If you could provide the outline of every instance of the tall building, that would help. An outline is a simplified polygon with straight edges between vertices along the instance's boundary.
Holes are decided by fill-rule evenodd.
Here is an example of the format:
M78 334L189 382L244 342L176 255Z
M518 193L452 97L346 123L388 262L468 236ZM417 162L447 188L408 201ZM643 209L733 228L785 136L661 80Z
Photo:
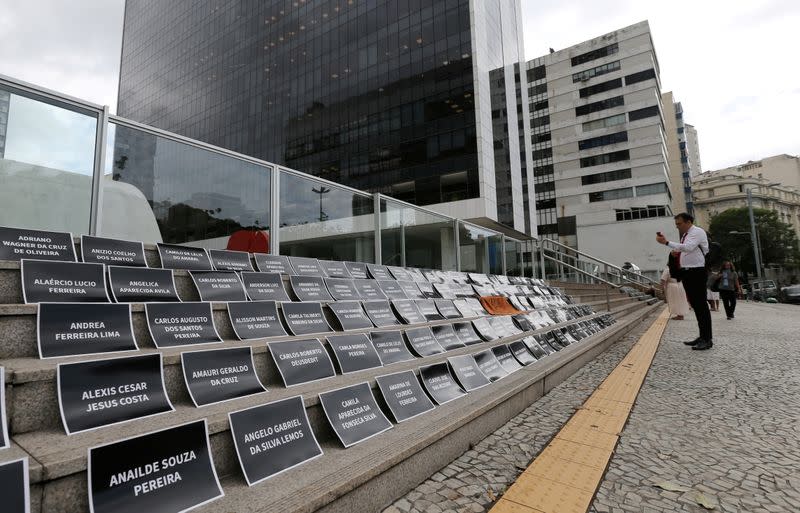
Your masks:
M6 91L0 90L0 159L4 157L7 131L10 102L10 93Z
M488 226L504 225L521 233L534 211L523 211L526 180L521 171L529 149L523 121L527 115L527 86L518 66L523 57L520 0L481 1L477 0L328 0L246 0L222 3L205 0L176 0L172 2L126 2L118 109L119 115L364 190L386 194ZM495 130L508 135L507 143L498 149ZM503 110L503 120L492 116Z
M696 128L684 122L684 111L681 103L676 101L672 92L667 92L662 95L670 175L673 196L672 207L674 212L693 212L692 193L692 178L698 175L700 167L699 145Z
M701 159L700 160L699 141L697 131L693 125L685 123L685 131L690 160L693 164L691 167L691 177L693 178L699 174L703 173Z
M532 151L529 169L534 178L537 223L539 233L618 265L629 260L652 274L663 269L666 254L654 241L655 232L671 229L673 193L668 168L664 115L661 98L658 63L648 23L644 21L526 62L528 84Z

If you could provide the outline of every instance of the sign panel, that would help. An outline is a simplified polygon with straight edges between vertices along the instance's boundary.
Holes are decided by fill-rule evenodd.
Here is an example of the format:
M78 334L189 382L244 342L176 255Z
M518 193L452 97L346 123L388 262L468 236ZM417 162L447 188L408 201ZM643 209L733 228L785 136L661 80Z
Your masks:
M8 432L8 423L6 415L5 394L5 372L4 367L0 367L0 449L4 449L10 447L10 440Z
M399 423L410 419L436 408L422 388L414 372L412 370L376 377L379 389L394 419Z
M91 513L131 513L184 512L208 503L223 496L209 448L207 425L205 419L91 448L88 454L88 487Z
M509 344L508 346L511 352L519 363L523 366L527 366L537 361L522 341L518 340Z
M254 256L257 269L261 272L270 273L278 273L288 275L293 273L288 257L283 255L273 255L257 253Z
M328 277L335 278L352 278L350 273L345 266L344 262L339 261L319 260L319 263Z
M536 328L532 325L530 321L525 314L520 314L512 316L512 318L514 323L523 331L534 331Z
M251 486L324 454L316 439L308 418L302 396L297 396L229 413L230 426L239 462L247 482Z
M85 235L81 235L81 258L83 262L136 267L148 267L143 242L138 242L107 238Z
M214 269L218 271L254 271L249 252L214 249L209 249L208 253Z
M29 469L28 458L24 457L16 460L0 463L0 496L2 500L3 511L6 513L30 513Z
M426 322L426 318L419 310L414 300L406 299L408 300L393 300L391 303L403 323L408 324L417 324Z
M308 382L316 381L334 376L335 372L328 353L318 339L303 339L268 343L271 355L286 387Z
M184 380L194 405L199 407L266 391L255 372L251 347L237 347L221 349L187 352L181 353L181 358Z
M452 325L455 332L460 341L465 345L472 345L481 343L483 341L475 331L471 323L469 322L457 322Z
M24 303L53 302L109 302L106 287L104 268L102 264L22 259L21 264L21 278Z
M173 407L166 394L164 385L161 353L147 355L59 364L57 370L58 399L64 428L68 435L101 427L171 411Z
M40 358L46 358L138 350L133 334L130 304L47 303L41 303L38 308L37 325L37 339Z
M388 268L384 265L372 264L367 264L366 266L370 276L376 280L392 280L394 279L389 272Z
M471 355L448 357L448 362L452 370L455 377L463 389L469 392L487 385L491 383L487 377L481 372L474 359Z
M377 280L378 285L383 291L387 298L392 299L406 299L408 298L404 291L398 282L394 280Z
M289 256L289 261L294 272L291 274L310 276L314 276L325 277L325 273L320 265L318 260L315 258Z
M364 309L376 327L381 327L392 326L401 324L400 322L394 314L389 302L384 300L385 301L367 301L363 302Z
M416 283L425 298L432 299L438 298L440 297L433 287L433 284L428 282L418 282Z
M352 279L332 278L325 278L324 281L329 292L333 299L337 301L348 300L359 300L361 297L356 288Z
M345 266L350 274L354 279L365 279L369 278L367 271L366 263L354 262L344 262Z
M234 333L239 340L245 340L287 335L278 315L276 301L255 301L253 302L231 302L227 304L229 316Z
M420 289L417 284L413 281L398 281L398 283L406 295L410 299L424 299L425 296Z
M501 365L490 348L473 355L474 359L482 373L492 382L496 381L508 375L508 373Z
M71 233L0 227L0 260L18 261L24 259L50 260L76 262L76 257L73 242L73 238Z
M433 300L437 309L442 316L448 319L453 319L460 318L463 316L461 314L455 306L452 300L444 299L437 299Z
M443 318L437 309L433 299L427 299L425 300L415 300L419 310L425 317L427 321L442 320Z
M358 384L319 394L320 402L327 418L338 438L346 448L371 438L392 428L392 424L385 416L377 404L368 382Z
M401 331L374 331L369 334L373 344L383 365L388 365L394 363L413 360L415 358L409 351L406 345Z
M410 273L406 269L402 267L392 266L387 266L387 268L393 278L394 279L400 281L413 281Z
M420 376L423 385L436 404L441 405L466 395L466 392L457 384L450 371L447 363L443 362L441 363L425 366L419 368Z
M350 335L339 335L326 337L333 351L336 359L343 375L349 373L382 366L381 360L366 334L354 334Z
M442 325L434 326L431 328L434 335L439 343L446 351L463 347L466 346L459 339L450 324Z
M433 283L434 290L438 293L439 297L446 299L456 299L457 296L450 283Z
M305 276L293 275L288 278L293 291L300 301L333 301L325 285L322 277L316 276Z
M115 302L122 303L143 303L157 301L161 302L180 301L175 285L173 269L154 269L138 267L114 266L109 266L108 271L111 293Z
M416 355L420 357L425 357L444 352L444 348L439 344L429 327L406 329L405 334L411 348Z
M267 272L242 272L241 276L247 295L251 301L263 301L267 300L280 301L291 301L285 289L283 283L283 279L279 273Z
M333 331L327 322L322 311L320 303L314 302L305 303L301 302L282 302L281 307L286 325L291 334L296 335L303 335Z
M201 301L209 302L216 301L245 301L247 298L243 285L235 271L188 271L191 277L199 294Z
M386 295L380 288L375 280L367 279L355 279L354 284L362 298L366 300L379 300L386 299Z
M508 346L504 344L492 348L492 351L498 361L505 370L510 374L521 369L522 365L514 357Z
M458 311L462 317L470 317L483 315L479 312L475 312L471 304L464 299L458 299L453 301L453 305Z
M362 329L370 328L374 327L372 322L365 313L359 301L341 301L337 302L331 302L328 306L334 314L341 326L343 330Z
M157 243L158 252L161 260L162 268L169 269L194 270L212 270L211 261L205 249L201 248L173 244Z
M480 337L487 341L495 340L500 338L500 336L495 330L488 320L487 318L480 318L472 321L473 325Z
M145 310L149 331L155 345L159 348L223 342L221 338L217 332L213 322L212 308L210 303L196 302L189 302L185 303L151 303L145 304Z

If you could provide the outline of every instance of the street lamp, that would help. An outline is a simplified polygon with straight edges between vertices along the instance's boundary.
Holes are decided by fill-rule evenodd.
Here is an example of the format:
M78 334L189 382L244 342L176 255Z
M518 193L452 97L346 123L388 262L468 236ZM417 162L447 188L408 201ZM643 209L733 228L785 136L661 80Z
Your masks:
M323 212L322 203L323 195L330 192L331 190L330 188L323 186L318 187L320 188L312 188L312 192L319 194L320 205L319 208L319 221L322 222L326 220L328 216Z
M746 189L749 218L751 231L750 234L754 249L757 276L759 280L762 278L762 271L760 253L761 255L759 240L757 235L752 203L752 193L753 187L751 187ZM772 183L764 184L759 184L755 187L768 187L780 185L777 181Z

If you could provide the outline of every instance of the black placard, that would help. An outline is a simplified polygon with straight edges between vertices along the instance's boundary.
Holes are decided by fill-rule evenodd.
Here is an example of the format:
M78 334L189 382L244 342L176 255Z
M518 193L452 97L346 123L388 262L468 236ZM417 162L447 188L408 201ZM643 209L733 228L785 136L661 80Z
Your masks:
M366 334L354 334L350 335L339 335L326 337L328 342L332 348L342 373L345 374L371 368L380 367L382 364L378 354Z
M207 425L205 419L91 448L88 454L88 488L91 513L185 512L212 501L224 495L220 485L209 449Z
M374 331L370 333L372 342L383 364L388 365L394 363L413 360L415 358L409 351L403 338L402 331Z
M83 262L136 267L147 267L147 263L143 243L131 241L85 235L81 235L81 258Z
M253 265L248 252L216 249L210 249L208 252L214 269L218 271L254 271Z
M380 288L375 280L367 279L355 279L354 284L362 298L366 300L379 300L386 299L386 295Z
M18 261L24 259L50 260L76 262L76 257L73 242L73 238L71 233L0 227L0 260Z
M442 316L448 319L453 319L460 318L463 316L461 314L455 306L452 300L444 299L435 299L434 302L437 309Z
M434 283L433 287L440 297L446 299L456 299L456 294L451 285L451 283Z
M300 257L290 256L289 261L294 271L292 274L310 276L326 277L325 273L316 258Z
M426 282L428 281L421 270L417 268L406 268L406 270L412 278L413 281L418 282Z
M278 315L276 301L255 301L253 302L228 302L228 311L233 331L239 340L245 340L287 335Z
M357 301L340 301L338 302L331 302L328 306L338 321L343 330L362 329L370 328L374 327L372 322L367 316L362 307L361 302Z
M24 303L53 302L109 302L103 264L65 262L49 260L32 260L22 259L21 264L21 278Z
M464 298L463 301L470 305L472 309L476 315L481 315L485 316L490 314L485 309L478 299L473 297L474 298Z
M411 419L435 408L433 403L423 390L414 372L409 370L402 372L375 377L382 396L394 418L399 423Z
M142 303L158 301L163 302L176 302L180 300L176 290L173 269L154 269L137 267L117 266L109 266L108 270L111 293L114 301L121 303Z
M387 269L395 280L404 281L412 281L412 277L410 273L406 269L402 267L392 266L387 266L386 265Z
M468 392L485 386L491 383L489 379L483 374L471 355L462 355L448 358L448 362L452 370L452 372L462 388Z
M519 340L509 344L508 346L514 356L519 363L523 366L527 366L535 362L536 359L527 348L525 344Z
M513 316L512 317L513 321L516 325L518 327L523 331L534 331L536 328L532 325L530 321L525 314L518 314Z
M460 348L466 346L458 338L452 326L448 324L444 325L432 326L432 332L441 346L446 350L450 350Z
M377 404L369 384L365 382L319 394L319 399L328 420L340 441L346 448L371 438L392 428L392 424L385 416Z
M162 268L168 269L191 270L212 270L212 266L211 261L205 249L201 248L173 244L157 243Z
M504 344L492 348L492 351L500 364L509 374L517 371L522 368L521 364L514 357L508 346Z
M251 486L324 454L316 439L309 421L302 396L297 396L229 413L230 426L239 462L247 482Z
M293 273L288 257L283 255L273 255L256 253L254 256L257 269L261 272L270 273L277 273L289 275Z
M403 323L408 324L418 324L426 322L426 318L419 310L414 300L393 300L391 303Z
M4 513L30 513L29 470L28 457L1 463L0 464L0 497L2 497L2 507Z
M0 366L0 449L4 449L10 447L10 441L8 433L8 426L6 414L5 395L5 372L4 367Z
M376 327L386 327L401 324L395 315L388 301L365 301L363 304L365 311Z
M255 372L251 347L236 347L223 349L185 352L181 353L181 359L184 379L191 398L194 403L198 407L259 393L266 391Z
M291 301L284 287L282 278L279 273L265 272L242 272L241 277L247 294L250 300L255 301L263 301L267 300L280 301Z
M447 363L443 362L441 363L425 366L419 368L420 378L425 389L438 406L454 400L466 395L466 393L457 383L451 374Z
M513 295L509 295L508 299L512 306L517 309L523 311L528 310L528 308L522 304L520 300L517 296Z
M333 331L327 322L322 311L321 304L316 302L282 302L281 307L287 327L291 334L296 335L304 335L328 332Z
M344 262L345 266L350 274L354 279L366 279L369 277L367 272L367 268L365 263L357 262Z
M476 312L473 308L471 304L464 299L457 299L453 301L453 305L458 311L461 315L461 317L470 317L482 315L480 312Z
M545 354L546 355L550 355L558 351L552 347L548 342L546 336L542 335L535 335L534 337L535 341ZM538 357L538 356L534 351L534 355Z
M474 358L480 370L489 380L493 382L508 375L508 373L501 365L490 348L473 355Z
M409 329L404 332L413 351L417 356L424 357L444 352L444 348L439 344L429 327Z
M146 355L58 364L57 373L58 397L63 424L67 435L171 411L174 410L165 392L162 368L162 358L160 353Z
M138 349L133 335L131 309L129 304L49 303L41 303L38 308L37 325L37 339L40 358L46 358L83 355L124 351L132 351Z
M319 260L318 262L328 277L335 278L352 278L344 263L344 262L337 261Z
M424 299L425 296L420 289L417 284L413 281L398 281L398 283L409 299Z
M372 264L367 264L367 269L371 277L376 280L392 280L394 279L389 272L388 268L384 265Z
M188 271L191 277L202 301L208 302L213 301L223 302L232 301L245 301L247 298L243 285L235 271Z
M472 321L472 323L475 328L477 332L484 340L489 341L499 339L500 335L496 331L487 318L480 318Z
M333 299L338 301L347 300L358 300L362 298L355 286L352 279L330 278L325 278L324 281L329 292Z
M471 323L469 322L457 322L452 325L455 332L460 341L465 345L472 345L481 343L483 341L475 331Z
M443 319L442 315L438 311L434 302L434 300L430 299L424 300L415 300L418 308L428 321L441 320Z
M388 299L406 299L408 298L399 283L395 280L376 280L379 286Z
M322 277L316 276L305 276L293 275L289 277L291 286L293 291L300 301L333 301L325 285Z
M335 372L333 364L328 353L318 339L303 339L268 343L271 355L281 375L284 384L288 387L307 382L316 381L334 376Z
M417 282L417 285L420 290L425 298L432 299L438 298L440 297L433 287L433 284L428 282Z
M214 325L211 303L188 302L186 303L151 303L145 304L145 309L149 331L155 345L159 348L223 342Z

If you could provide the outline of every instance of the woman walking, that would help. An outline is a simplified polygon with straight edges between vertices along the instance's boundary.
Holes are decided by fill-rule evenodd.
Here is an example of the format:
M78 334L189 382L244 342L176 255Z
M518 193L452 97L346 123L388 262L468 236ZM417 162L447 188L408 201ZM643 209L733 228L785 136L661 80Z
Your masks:
M683 320L685 315L688 315L689 310L689 306L684 288L678 280L673 274L679 275L679 268L676 261L674 252L670 252L668 260L668 265L662 274L661 279L661 283L670 312L673 315L672 320Z
M733 265L729 260L724 260L719 274L718 283L719 292L726 314L728 320L733 319L736 306L737 297L742 291L738 275Z

